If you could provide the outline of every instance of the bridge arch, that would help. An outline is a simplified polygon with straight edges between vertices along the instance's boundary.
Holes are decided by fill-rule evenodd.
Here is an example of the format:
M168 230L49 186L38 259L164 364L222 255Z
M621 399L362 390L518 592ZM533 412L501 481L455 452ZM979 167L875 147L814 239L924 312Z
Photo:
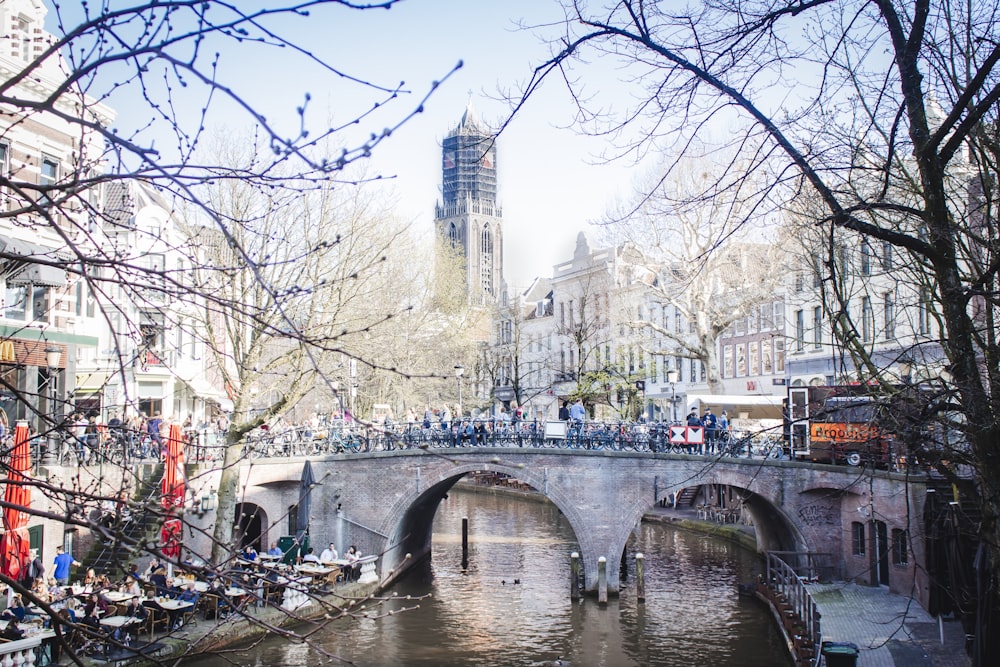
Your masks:
M579 544L582 535L586 536L586 524L581 522L570 499L548 484L545 473L520 466L491 462L485 462L461 464L435 471L426 477L426 488L419 487L403 495L389 508L385 515L386 521L380 528L379 532L386 536L387 547L382 556L383 580L393 580L402 574L409 565L430 553L433 521L438 505L452 487L462 478L474 472L489 472L502 474L529 485L553 503L567 519ZM408 554L411 559L404 563ZM596 545L590 548L596 551Z

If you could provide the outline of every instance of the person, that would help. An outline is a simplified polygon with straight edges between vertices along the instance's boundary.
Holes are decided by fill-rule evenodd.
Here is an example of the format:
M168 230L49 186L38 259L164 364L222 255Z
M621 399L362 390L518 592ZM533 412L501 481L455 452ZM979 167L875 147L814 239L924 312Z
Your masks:
M698 417L696 410L691 410L687 418L687 426L702 426L702 422Z
M157 558L153 557L150 561L146 569L140 577L146 581L150 581L152 576L155 572L155 571L161 567L161 564Z
M102 615L106 614L109 608L108 602L95 592L89 594L83 612L83 617L81 622L96 630L100 627L99 621Z
M309 547L306 552L306 553L302 558L302 562L307 563L319 563L320 559L316 556L312 547Z
M183 614L193 609L197 608L200 595L197 591L193 582L189 582L177 596L177 601L190 603L192 606L176 610L170 610L170 626L172 630L176 630L180 628Z
M345 577L351 580L357 579L360 573L360 569L357 561L361 558L361 554L355 545L351 545L346 555L346 560L348 560L350 569L346 570Z
M85 588L88 587L93 590L97 582L97 577L96 572L93 568L89 568L86 572L82 582Z
M241 557L245 560L253 562L257 557L257 553L255 549L252 544L249 544L244 547Z
M25 571L26 573L25 584L32 584L39 579L44 579L45 575L45 568L44 563L37 549L30 549L31 561Z
M27 613L27 609L24 604L20 594L15 594L12 598L9 606L0 613L0 619L5 619L9 621L23 621Z
M583 422L586 416L586 411L582 402L582 399L578 399L572 406L570 409L570 420Z
M431 428L431 424L434 417L434 413L430 406L426 404L425 409L423 416L423 429L427 430Z
M52 572L52 576L58 584L63 586L68 585L70 579L71 567L80 566L80 563L73 558L71 554L66 553L63 546L58 546L56 550L56 555Z
M18 619L10 618L6 626L0 634L0 638L7 641L16 641L24 638L24 632L18 627Z
M320 556L320 563L331 563L338 559L338 553L335 547L334 543L331 542L327 548L323 550Z
M714 448L716 437L717 419L710 408L706 408L705 412L702 419L702 424L705 428L705 441L709 448Z
M166 574L166 569L160 564L149 578L150 583L154 585L156 590L156 595L161 596L169 596L172 592L168 584Z
M149 437L156 445L161 457L164 455L164 443L161 434L161 427L163 424L163 419L159 413L155 413L147 422L146 426Z
M569 421L570 417L570 412L567 400L563 400L558 411L558 421Z
M276 542L272 542L268 551L268 555L273 556L281 558L283 554L281 550L278 546Z

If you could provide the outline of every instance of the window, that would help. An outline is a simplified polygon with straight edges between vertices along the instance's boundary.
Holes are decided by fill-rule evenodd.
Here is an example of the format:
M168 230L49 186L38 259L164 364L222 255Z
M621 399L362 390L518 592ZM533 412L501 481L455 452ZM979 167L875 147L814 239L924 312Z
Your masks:
M733 377L732 365L733 355L733 349L731 345L724 345L723 348L722 373L723 378Z
M892 292L886 292L884 295L884 308L885 330L885 340L893 340L895 337L895 313L894 296Z
M764 340L760 342L761 364L761 373L765 375L769 375L773 373L772 356L772 340Z
M796 328L796 351L800 352L804 350L805 346L805 335L804 312L803 310L796 310L795 314Z
M782 338L774 340L774 356L775 374L783 374L785 371L785 340Z
M862 340L866 342L871 341L873 337L874 317L872 307L871 298L867 296L862 298Z
M0 176L7 178L10 174L9 165L9 146L5 143L0 143ZM0 200L0 209L5 210L8 208L8 195L5 187L4 189L0 189L0 196L2 196L2 200Z
M813 308L813 345L814 349L820 349L822 345L822 309L819 305Z
M745 377L747 373L745 345L741 343L736 345L736 377Z
M887 272L893 270L893 247L891 243L887 242L883 242L882 247L882 264L883 270Z
M900 529L893 529L891 532L891 538L892 560L893 565L904 566L908 564L908 546L907 531Z
M493 236L489 227L487 226L483 228L481 236L481 265L480 269L481 287L484 295L494 295L493 274Z
M861 242L860 253L860 271L863 276L869 276L871 273L871 247L867 239L863 239Z
M783 302L778 301L773 304L773 328L783 330L784 328L784 323Z
M694 359L689 359L689 378L691 382L694 382L697 375L697 361Z
M918 307L918 333L922 335L929 335L931 331L931 296L928 288L922 288L920 292L920 297Z
M804 282L805 284L804 272L800 271L795 275L794 288L794 292L800 293L804 291Z
M50 291L48 287L40 286L32 286L31 291L32 321L37 322L48 322L49 318L48 316L50 308Z
M856 556L864 556L866 552L865 525L860 522L852 522L852 554Z
M41 165L39 181L39 185L48 188L55 186L58 179L58 161L51 157L47 156L43 156L41 160ZM41 204L46 205L51 202L51 197L46 192L39 197Z
M8 284L5 291L4 304L4 318L13 320L24 321L27 313L27 288L22 285L18 285L12 286Z
M759 321L760 319L758 306L755 304L751 306L748 321L748 333L752 334L757 332L759 328Z

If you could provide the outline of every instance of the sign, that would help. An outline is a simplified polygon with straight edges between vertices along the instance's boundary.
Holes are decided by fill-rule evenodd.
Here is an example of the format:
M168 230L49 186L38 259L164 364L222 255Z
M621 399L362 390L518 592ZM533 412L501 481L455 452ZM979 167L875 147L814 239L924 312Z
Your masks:
M810 439L815 442L867 442L878 438L880 434L877 426L864 423L820 423L812 422L810 426Z
M515 392L512 386L498 386L494 388L494 395L497 400L502 401L509 401L515 399Z
M0 362L12 363L16 363L16 355L13 341L5 340L0 342Z

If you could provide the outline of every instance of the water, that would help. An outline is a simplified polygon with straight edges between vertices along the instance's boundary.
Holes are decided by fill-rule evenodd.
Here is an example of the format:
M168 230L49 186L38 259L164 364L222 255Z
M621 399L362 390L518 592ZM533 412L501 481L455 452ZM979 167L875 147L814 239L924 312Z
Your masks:
M221 664L309 666L344 664L335 655L365 667L471 665L609 667L726 665L735 667L784 666L790 663L781 639L760 603L737 597L737 583L753 580L761 569L757 556L730 543L656 523L642 523L630 541L628 579L622 583L621 594L602 609L592 597L574 603L569 596L569 554L578 548L571 529L553 505L523 499L452 490L434 517L433 557L391 590L392 600L367 611L380 617L339 620L314 638L317 649L276 637L236 655L199 661L202 666ZM646 601L642 605L635 600L634 557L638 550L646 555ZM461 518L470 519L469 571L461 571Z

